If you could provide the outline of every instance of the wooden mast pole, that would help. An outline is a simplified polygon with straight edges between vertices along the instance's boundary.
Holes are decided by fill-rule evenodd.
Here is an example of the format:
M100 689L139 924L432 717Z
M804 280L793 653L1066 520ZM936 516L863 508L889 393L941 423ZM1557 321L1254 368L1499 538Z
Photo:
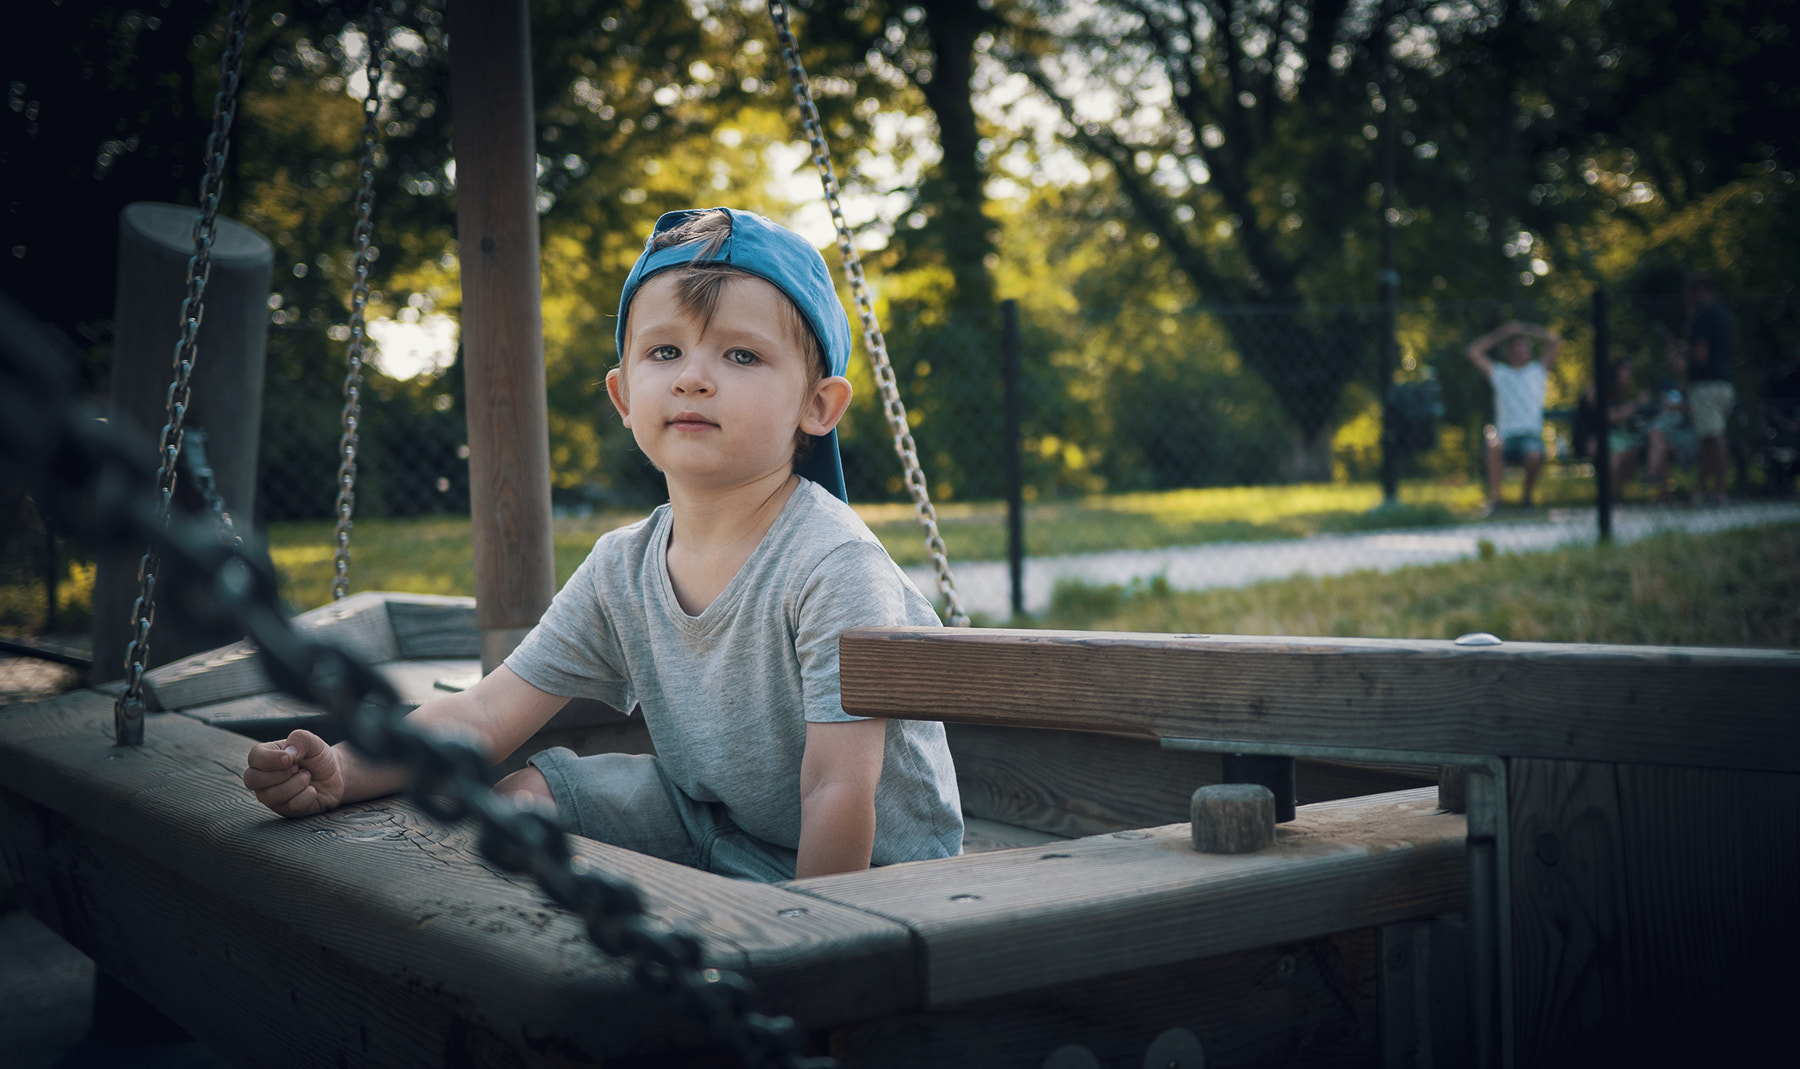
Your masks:
M470 457L471 512L478 626L482 632L482 671L492 671L536 623L555 591L550 516L546 381L543 356L534 114L530 80L528 0L485 0L449 5L450 63L455 146L458 228L463 299L462 334Z

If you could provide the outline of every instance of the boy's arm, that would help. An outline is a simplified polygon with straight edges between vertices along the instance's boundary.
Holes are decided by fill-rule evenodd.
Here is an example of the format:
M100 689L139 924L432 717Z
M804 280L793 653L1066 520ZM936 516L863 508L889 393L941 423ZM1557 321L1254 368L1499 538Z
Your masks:
M394 793L406 787L407 769L372 761L345 742L329 747L314 733L297 729L284 740L253 745L242 781L265 805L284 816L299 817L327 811L338 806ZM435 734L467 738L496 762L508 756L550 719L569 699L539 690L502 665L467 691L442 695L424 703L407 716L409 723Z
M801 826L796 876L800 878L869 868L876 824L874 800L883 762L887 721L879 718L846 722L808 723L801 772Z

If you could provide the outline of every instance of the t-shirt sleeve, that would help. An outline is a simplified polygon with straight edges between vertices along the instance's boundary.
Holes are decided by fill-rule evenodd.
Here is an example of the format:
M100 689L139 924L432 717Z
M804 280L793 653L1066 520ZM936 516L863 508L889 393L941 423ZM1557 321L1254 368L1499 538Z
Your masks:
M854 540L839 547L825 557L805 582L799 607L795 641L802 677L805 721L816 723L842 722L864 719L847 714L842 708L839 673L839 639L844 631L853 627L893 625L939 626L941 622L925 597L911 583L878 543Z
M629 693L622 654L598 579L604 564L603 543L596 548L558 592L536 626L504 661L508 667L527 682L555 696L595 698L622 711L629 711L635 703Z

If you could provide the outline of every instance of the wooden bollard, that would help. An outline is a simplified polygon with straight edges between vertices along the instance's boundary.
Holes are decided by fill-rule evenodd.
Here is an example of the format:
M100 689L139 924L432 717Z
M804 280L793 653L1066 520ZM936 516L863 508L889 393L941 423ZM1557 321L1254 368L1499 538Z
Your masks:
M1201 853L1232 854L1253 852L1274 842L1276 820L1276 801L1274 793L1267 787L1257 784L1232 783L1203 786L1194 792L1191 802L1191 835L1194 848Z
M261 234L221 215L216 223L184 427L206 429L216 487L242 535L253 529L273 247ZM114 340L110 378L109 419L134 429L149 462L157 463L161 430L166 422L175 348L182 335L181 317L198 208L139 201L124 208L120 215ZM97 684L123 678L143 546L99 552L92 604L92 682ZM154 667L219 644L219 637L194 631L172 614L156 615L146 667ZM178 474L176 508L203 507L185 467Z

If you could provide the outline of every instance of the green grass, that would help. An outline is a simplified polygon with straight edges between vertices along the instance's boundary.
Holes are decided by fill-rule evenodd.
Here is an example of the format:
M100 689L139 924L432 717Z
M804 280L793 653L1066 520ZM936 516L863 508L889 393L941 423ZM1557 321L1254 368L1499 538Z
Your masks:
M1478 488L1425 484L1404 486L1399 504L1382 510L1380 489L1372 484L1326 485L1207 489L1092 497L1028 507L1025 523L1028 553L1043 555L1302 537L1322 532L1453 523L1481 503ZM462 518L429 518L358 521L352 535L351 589L466 595L473 593L472 553L468 522ZM334 560L333 525L322 522L274 524L269 533L271 555L282 577L284 594L292 605L305 609L328 601ZM951 561L1001 559L1006 556L1006 517L1003 503L949 503L935 509ZM559 585L573 572L600 534L641 518L646 511L619 510L581 519L557 519L553 526L556 581ZM858 510L897 561L908 567L928 562L922 533L910 504L858 505Z
M1376 511L1382 500L1379 487L1373 484L1314 484L1294 486L1199 489L1088 497L1073 501L1027 505L1024 525L1027 554L1042 555L1157 548L1227 541L1256 541L1303 537L1318 533L1363 529L1450 524L1473 512L1483 499L1477 487L1437 484L1404 485L1397 506ZM952 503L936 507L938 522L952 561L1005 559L1007 553L1005 505L998 503ZM906 566L927 563L922 538L911 505L875 505L857 509L896 559Z
M1626 545L1566 549L1410 568L1387 574L1364 572L1335 577L1299 577L1230 590L1175 592L1159 579L1123 587L1061 584L1039 626L1076 629L1164 632L1443 639L1484 630L1509 640L1800 649L1800 525L1701 536L1671 533Z
M1628 547L1571 562L1567 554L1547 554L1414 570L1387 577L1352 576L1329 580L1297 579L1240 591L1178 596L1153 583L1127 590L1071 587L1063 591L1046 625L1113 629L1441 637L1469 630L1491 630L1511 637L1588 641L1792 645L1793 619L1760 641L1754 628L1697 625L1720 612L1748 613L1766 621L1781 614L1760 600L1773 583L1792 606L1800 597L1776 577L1792 574L1792 557L1761 562L1747 574L1772 577L1762 586L1740 577L1724 584L1713 574L1750 551L1715 554L1710 541L1705 549L1684 548L1656 566L1642 565L1625 586L1649 603L1674 599L1695 609L1666 614L1646 608L1635 631L1630 616L1587 627L1620 585L1619 570L1650 548ZM1467 483L1403 483L1399 505L1383 509L1373 483L1189 490L1107 496L1031 505L1026 518L1027 552L1042 555L1300 537L1316 533L1451 523L1471 517L1483 498L1480 487ZM470 595L474 588L470 527L463 517L358 521L352 540L351 589ZM319 522L278 524L268 532L287 603L302 610L328 602L333 568L332 525ZM1005 510L1002 504L951 502L937 510L952 562L1005 557ZM642 517L646 510L625 510L554 522L555 581L564 582L601 534ZM880 504L858 508L897 560L908 566L926 562L923 541L910 504ZM31 634L43 616L41 585L0 586L0 631ZM60 588L62 629L83 631L93 569L74 566ZM1552 505L1585 505L1592 495L1591 480L1551 473L1539 498ZM1593 576L1590 584L1542 570L1554 566ZM1738 546L1744 539L1728 536L1716 544ZM1700 595L1723 591L1713 606Z

